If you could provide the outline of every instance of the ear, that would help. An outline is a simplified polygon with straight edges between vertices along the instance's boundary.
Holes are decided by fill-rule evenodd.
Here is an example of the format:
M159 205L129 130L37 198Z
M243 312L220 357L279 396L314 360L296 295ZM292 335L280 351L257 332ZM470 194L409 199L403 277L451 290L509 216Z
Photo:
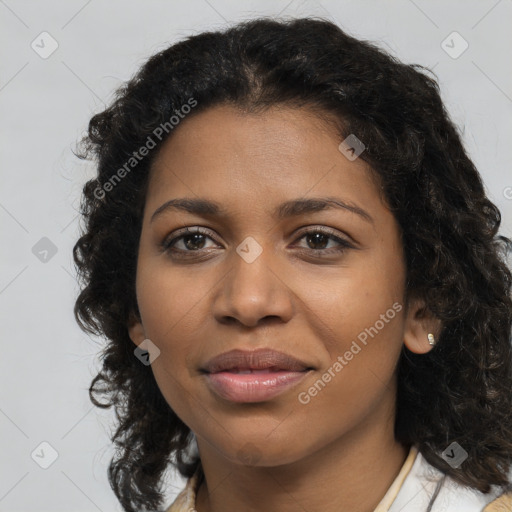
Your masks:
M429 344L428 335L431 332L434 336L437 343L442 332L442 323L440 319L436 317L427 309L423 300L419 299L412 299L409 304L406 315L404 334L404 345L412 352L418 354L424 354L429 352L434 347Z
M140 318L138 318L132 313L130 316L127 327L128 329L129 336L133 343L138 347L146 338L146 337L142 323Z

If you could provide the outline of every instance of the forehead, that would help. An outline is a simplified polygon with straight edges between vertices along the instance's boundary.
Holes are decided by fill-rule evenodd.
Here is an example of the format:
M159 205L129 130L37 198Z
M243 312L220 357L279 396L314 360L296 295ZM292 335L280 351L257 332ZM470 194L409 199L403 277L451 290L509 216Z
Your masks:
M374 176L369 167L362 159L348 160L338 149L341 139L334 126L310 110L287 107L276 107L261 113L245 113L231 106L223 105L210 108L186 118L164 143L152 165L147 200L154 204L179 196L209 196L215 200L267 205L274 199L278 201L311 195L342 193L366 204L370 201L380 202Z

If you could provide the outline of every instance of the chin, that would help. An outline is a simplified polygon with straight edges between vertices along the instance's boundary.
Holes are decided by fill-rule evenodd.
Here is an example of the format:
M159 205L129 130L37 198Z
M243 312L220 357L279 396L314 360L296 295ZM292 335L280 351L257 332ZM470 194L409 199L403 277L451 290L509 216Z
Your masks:
M246 466L263 467L275 467L295 462L301 459L303 455L295 451L297 443L293 443L289 446L283 446L282 442L274 444L266 440L260 442L250 441L239 443L235 446L231 445L229 451L224 453L226 457L233 463Z

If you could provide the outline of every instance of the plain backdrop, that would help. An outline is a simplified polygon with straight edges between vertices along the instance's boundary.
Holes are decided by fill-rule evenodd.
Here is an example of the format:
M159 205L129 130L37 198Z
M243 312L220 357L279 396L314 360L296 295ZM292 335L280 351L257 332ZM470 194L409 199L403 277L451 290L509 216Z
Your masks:
M72 312L77 289L71 251L79 233L78 200L84 182L95 173L93 165L79 161L71 151L87 126L89 118L112 100L114 90L130 77L150 55L186 36L262 15L293 17L312 15L327 17L356 37L373 40L405 62L429 66L438 76L444 102L463 135L464 144L484 178L489 196L503 212L502 234L512 236L512 74L510 69L512 4L511 0L445 1L404 0L394 1L304 1L274 0L256 1L212 0L164 1L88 0L48 1L0 0L0 30L2 37L0 88L1 160L0 223L3 240L1 252L0 299L2 339L0 402L0 511L64 512L121 510L107 480L107 467L112 453L109 438L114 413L94 409L86 392L97 368L101 340L88 338L75 323ZM185 481L169 473L169 504Z

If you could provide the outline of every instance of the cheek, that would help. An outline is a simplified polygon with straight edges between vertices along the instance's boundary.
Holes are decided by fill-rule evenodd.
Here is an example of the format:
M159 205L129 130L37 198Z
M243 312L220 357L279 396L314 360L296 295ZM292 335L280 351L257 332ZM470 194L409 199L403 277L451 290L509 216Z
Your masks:
M380 312L376 316L369 314L367 323L355 324L352 316L346 317L345 322L340 321L337 331L339 335L338 343L329 347L329 363L318 371L305 387L297 390L297 401L301 404L297 410L308 416L321 418L322 430L333 435L341 429L348 430L354 427L366 417L381 407L391 410L396 392L394 386L395 370L401 349L402 316L388 303L389 308L385 308L379 311L390 311L387 324L379 318Z
M308 407L327 407L334 404L360 411L374 403L391 383L402 346L404 325L403 310L403 269L398 258L381 254L360 265L348 266L324 279L304 282L300 295L306 299L308 320L324 352L324 366L318 371L312 387L300 390L306 393L303 401L312 400ZM340 416L346 414L346 410L338 410Z
M202 324L197 318L204 316L204 306L210 286L202 279L195 279L185 273L171 272L160 265L158 269L149 265L142 265L137 275L137 298L146 337L158 346L160 354L152 364L152 369L159 386L168 402L183 394L183 388L190 376L191 368L188 359L198 342L202 342L198 329Z
M137 272L137 299L147 337L160 341L165 346L172 345L171 341L182 337L183 332L189 332L197 321L198 310L203 307L211 286L205 278L205 274L195 277L193 269L185 270L173 269L161 261L144 263L142 259Z
M378 352L390 344L400 344L403 320L400 312L403 308L403 270L394 260L395 266L388 268L385 263L379 263L368 260L364 264L350 266L322 275L314 275L307 278L295 279L294 293L306 307L302 308L302 312L308 316L307 322L314 325L314 330L333 359L350 348L352 341L358 338L363 342L374 338L384 340L373 348Z

